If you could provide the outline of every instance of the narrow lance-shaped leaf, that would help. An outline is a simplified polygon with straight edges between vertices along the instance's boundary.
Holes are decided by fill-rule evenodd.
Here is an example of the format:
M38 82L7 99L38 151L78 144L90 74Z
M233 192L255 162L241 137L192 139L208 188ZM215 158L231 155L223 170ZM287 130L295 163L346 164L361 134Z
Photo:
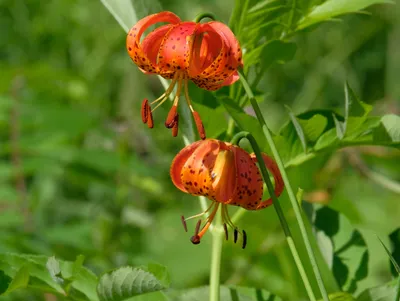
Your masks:
M393 3L393 1L387 0L329 0L321 4L316 6L311 10L309 14L303 17L298 23L297 30L303 29L316 23L328 20L340 15L357 12L371 5L381 3Z

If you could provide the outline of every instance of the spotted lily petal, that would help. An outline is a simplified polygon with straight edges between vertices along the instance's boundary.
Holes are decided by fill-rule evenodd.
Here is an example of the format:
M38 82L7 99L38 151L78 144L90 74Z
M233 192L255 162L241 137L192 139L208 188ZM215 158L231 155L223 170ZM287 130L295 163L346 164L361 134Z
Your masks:
M181 172L181 178L183 186L190 194L197 195L204 195L212 199L215 199L215 192L212 187L213 177L212 172L219 149L219 143L215 140L208 140L204 143L200 143L197 148L183 166Z
M192 36L195 31L198 24L191 22L182 22L172 27L171 30L166 33L162 42L159 49L159 62L158 62L160 70L172 71L173 72L182 71L187 69L189 65L189 58L190 48L187 39Z
M275 186L274 192L276 196L280 196L283 191L284 187L284 183L280 172L278 167L276 163L272 158L265 154L262 154L263 160L267 168L274 178ZM258 204L256 209L258 210L266 207L272 204L272 198L270 197L269 199L265 200ZM255 154L251 154L251 157L254 162L257 162L257 158L256 158Z
M142 35L147 28L156 23L161 22L165 22L175 24L179 23L182 20L174 14L170 12L165 12L160 13L151 15L146 17L142 19L133 27L132 27L128 33L126 43L128 52L132 60L138 65L140 69L152 73L158 73L158 67L152 63L143 50L141 46L140 40Z
M201 141L198 141L182 149L175 157L171 165L170 170L170 174L173 184L182 191L187 193L189 191L187 191L182 183L181 173L182 169L189 157L191 157L194 152L197 148Z
M240 206L246 209L251 210L255 210L258 203L262 200L263 190L263 181L260 174L258 168L248 153L239 147L235 147L233 150L235 154L236 162L235 161L236 169L236 177L237 175L236 189L234 193L234 197L229 202L229 204L234 205Z

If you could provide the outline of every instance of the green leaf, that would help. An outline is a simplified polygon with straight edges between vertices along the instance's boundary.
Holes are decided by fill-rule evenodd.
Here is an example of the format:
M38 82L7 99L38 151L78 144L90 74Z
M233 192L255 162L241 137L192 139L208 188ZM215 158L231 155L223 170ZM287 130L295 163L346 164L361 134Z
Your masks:
M335 123L336 133L337 136L340 140L343 139L343 138L345 134L345 123L340 121L335 117L337 116L333 114L333 119Z
M218 99L224 107L227 110L241 130L245 130L251 133L257 141L263 151L267 143L266 139L261 130L257 119L256 118L245 113L238 105L234 103L234 101L229 98L220 98Z
M378 237L379 240L386 252L396 271L398 275L399 277L400 275L400 269L399 265L394 258L389 250L380 238Z
M328 20L340 15L356 12L365 8L371 5L381 3L393 3L392 1L386 0L329 0L313 8L310 13L305 16L299 21L297 26L297 30L303 29L316 23Z
M333 247L335 246L333 254L327 254L334 257L327 257L327 263L331 265L336 279L342 289L353 293L357 287L357 283L361 280L367 277L368 271L368 267L369 253L365 242L359 231L357 231L343 215L336 211L327 207L322 207L316 211L314 222L317 234L320 230L331 239ZM330 260L333 259L333 266Z
M244 287L232 286L220 286L220 300L245 301L257 301L268 300L281 301L281 298L266 291L261 289ZM166 293L168 297L175 301L200 301L209 300L209 286L205 286L201 287L178 291L170 291Z
M5 271L0 270L0 295L1 295L6 292L8 288L10 283L12 282L12 278L8 276L8 275L3 272Z
M157 276L152 273L140 268L135 268L126 266L105 274L100 279L97 288L98 295L101 301L115 301L124 300L128 298L146 293L162 290L168 287L166 285L165 275L161 273L162 275L161 279L158 279ZM157 270L155 271L160 277L160 268L155 268L154 266L149 269Z
M331 129L320 136L320 137L313 148L317 151L325 148L338 146L339 144L339 140L337 134L337 129L335 128L333 129Z
M53 280L61 285L65 282L64 281L60 276L61 276L61 272L59 263L54 256L51 256L47 261L46 266Z
M80 265L83 257L79 257L75 263L61 260L57 260L53 257L49 258L45 256L5 253L7 254L0 254L0 271L12 279L8 291L25 287L38 289L45 292L50 292L55 294L79 296L79 300L84 300L97 301L96 288L97 278L92 272ZM67 284L67 292L59 283Z
M324 131L328 123L327 119L325 116L318 114L314 114L311 118L307 119L303 119L298 116L296 118L303 130L305 137L308 142L315 142L320 136Z
M338 293L329 294L329 296L328 296L330 301L355 301L354 297L350 294L345 292L336 292ZM323 301L323 299L319 299L318 301Z
M372 106L365 103L360 100L355 94L347 82L346 81L345 88L345 111L343 131L345 136L349 135L358 129L361 124L363 124L371 110L372 110Z
M153 274L164 287L169 287L170 283L170 277L166 267L162 265L154 263L149 263L144 269Z
M400 141L400 116L394 115L395 114L390 114L382 117L380 123L377 128L373 131L373 138L376 143L387 143L392 144L399 143Z
M280 40L273 40L258 47L249 52L244 55L245 69L246 73L249 67L256 64L260 64L260 69L267 70L274 62L283 63L289 61L294 57L297 47L295 43L284 42Z
M218 108L212 108L200 104L196 104L195 109L202 117L203 124L206 130L207 137L212 138L216 138L225 131L227 126L226 113L223 106L219 106ZM225 121L225 127L223 125ZM220 122L215 122L217 120Z
M299 139L302 145L304 153L305 152L307 152L307 143L306 138L301 125L300 124L297 120L294 114L289 110L289 116L292 123Z
M392 259L396 262L400 262L400 228L398 228L389 234L389 238L392 245L393 251L391 254L391 259L394 258ZM398 276L400 273L395 267L394 265L391 265L391 271L393 276Z
M12 280L9 284L7 290L3 293L6 294L10 293L13 291L18 289L27 287L29 282L29 266L25 265L20 268L17 272ZM1 293L1 287L0 289L0 295ZM0 278L1 280L1 275Z
M391 301L395 300L396 292L396 284L397 282L398 281L394 280L384 285L372 288L370 288L361 293L356 300L357 301Z
M131 27L138 21L138 19L134 10L131 0L117 0L119 1L111 0L100 0L102 3L113 16L119 24L127 33Z

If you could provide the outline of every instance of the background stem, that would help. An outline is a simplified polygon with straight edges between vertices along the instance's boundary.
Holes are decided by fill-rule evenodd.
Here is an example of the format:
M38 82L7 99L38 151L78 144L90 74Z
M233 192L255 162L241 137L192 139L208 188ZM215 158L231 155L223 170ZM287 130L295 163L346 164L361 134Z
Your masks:
M294 210L295 215L301 234L303 240L306 248L309 259L317 281L318 286L324 301L329 301L328 295L322 279L320 271L316 261L315 255L310 242L305 226L302 215L300 206L296 198L292 188L282 160L277 149L271 133L267 126L264 118L258 105L256 101L253 93L243 74L239 72L241 82L245 91L249 98L252 106L256 114L256 116L262 128L264 134L266 138L282 176L292 206Z
M310 283L306 272L302 263L295 244L289 227L285 217L281 206L279 200L276 195L274 189L273 185L270 179L268 171L265 164L259 164L259 167L265 183L266 183L269 193L273 201L273 205L277 214L285 235L288 244L298 270L302 279L308 295L311 301L315 301L316 299ZM248 132L240 132L230 141L234 144L238 144L241 138L245 138L249 141L252 147L257 158L257 162L264 162L262 156L260 149L254 137Z

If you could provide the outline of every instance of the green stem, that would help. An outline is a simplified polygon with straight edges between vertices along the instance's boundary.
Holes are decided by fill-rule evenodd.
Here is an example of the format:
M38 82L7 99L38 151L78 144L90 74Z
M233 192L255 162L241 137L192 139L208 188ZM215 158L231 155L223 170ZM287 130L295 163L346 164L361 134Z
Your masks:
M322 279L321 273L317 264L316 258L309 239L303 219L300 206L297 201L283 163L269 129L266 124L265 120L255 99L252 91L244 76L239 72L240 78L245 91L249 98L252 106L256 114L256 116L261 126L268 143L282 175L283 180L292 206L294 210L295 215L307 252L313 270L323 299L325 301L329 301L328 295Z
M208 18L214 21L218 19L216 17L214 13L205 12L207 13L202 13L196 16L194 22L199 23L202 19L207 18Z
M265 164L259 164L259 167L265 183L266 183L269 193L273 201L273 205L277 214L286 238L288 244L298 270L303 281L308 295L311 301L317 300L314 294L306 272L302 263L296 247L289 227L285 217L281 206L279 200L275 194L273 185L270 179L268 171ZM233 144L238 144L242 138L246 138L250 143L253 149L256 156L258 162L264 162L260 149L254 137L248 132L241 132L234 136L231 142Z
M209 301L220 301L220 270L222 250L223 240L223 233L221 230L221 214L217 212L216 216L214 220L214 228L212 234L212 242L211 259L210 280L209 284L211 289L209 290L210 296ZM219 207L218 211L220 211L221 210Z
M396 294L395 301L400 301L400 276L399 274L397 281L396 290Z

